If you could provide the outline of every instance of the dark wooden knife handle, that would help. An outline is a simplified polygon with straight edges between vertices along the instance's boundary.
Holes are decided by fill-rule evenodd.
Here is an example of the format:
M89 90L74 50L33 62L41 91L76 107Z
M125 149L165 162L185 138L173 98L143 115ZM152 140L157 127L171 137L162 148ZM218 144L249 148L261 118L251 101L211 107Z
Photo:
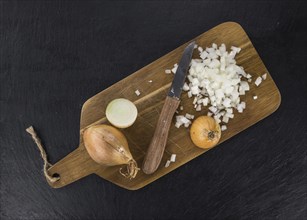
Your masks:
M178 99L167 96L161 112L158 121L154 134L144 159L142 168L143 172L147 174L151 174L156 171L161 161L165 148L172 119L175 112L179 105L180 101Z

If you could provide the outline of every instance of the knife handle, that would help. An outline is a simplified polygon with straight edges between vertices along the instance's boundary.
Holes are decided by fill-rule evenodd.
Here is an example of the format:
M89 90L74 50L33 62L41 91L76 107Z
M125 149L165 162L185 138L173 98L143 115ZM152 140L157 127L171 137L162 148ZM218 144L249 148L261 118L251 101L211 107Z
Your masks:
M142 168L143 172L147 174L151 174L156 171L161 161L164 151L168 136L169 131L173 116L181 101L177 99L172 97L167 96L161 112L158 121L154 134L144 159Z

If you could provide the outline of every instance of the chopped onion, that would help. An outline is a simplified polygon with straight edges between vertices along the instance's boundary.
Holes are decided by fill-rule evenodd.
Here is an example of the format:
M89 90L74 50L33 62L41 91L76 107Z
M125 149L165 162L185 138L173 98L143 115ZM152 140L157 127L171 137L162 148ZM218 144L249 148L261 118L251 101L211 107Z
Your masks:
M175 162L176 160L176 154L172 154L170 160L171 162Z
M244 110L246 107L246 103L245 102L241 102L241 105Z
M208 108L210 109L209 110L213 113L217 112L217 108L213 106L212 106Z
M194 106L197 102L197 97L195 97L193 101Z
M228 123L229 119L230 118L226 116L228 115L224 115L222 120L224 123Z
M222 121L218 118L220 117L216 115L214 116L213 117L218 124Z
M193 115L186 113L185 117L188 119L194 119L194 115Z
M239 113L242 113L244 109L244 107L242 103L238 103L240 104L237 104L237 109Z
M255 100L259 97L255 95L256 96L253 96L254 101Z
M169 167L169 166L171 162L172 161L168 160L167 161L165 165L166 168Z
M166 69L165 72L166 74L170 74L172 71L168 69Z
M228 113L228 111L225 115L229 118L234 118L234 114L232 113Z
M171 163L176 161L176 154L172 154L169 160L167 160L165 166L166 168L170 166Z
M262 78L261 77L257 77L256 82L255 80L255 85L258 86L261 84L262 80Z
M203 106L207 106L209 101L208 97L207 97L203 99L202 100Z
M222 104L224 104L222 105L226 108L233 106L231 105L232 103L232 99L228 98L225 98ZM237 100L236 98L235 100Z
M262 79L265 80L266 80L267 76L267 73L266 73L262 75Z
M188 91L190 89L187 83L184 83L183 88L182 87L183 91Z
M233 109L231 108L226 108L226 113L233 113Z
M202 104L203 103L203 99L199 98L198 97L197 104Z
M234 46L231 46L231 50L235 52L235 53L239 53L241 50L242 49Z
M230 119L234 118L234 114L233 109L236 109L241 114L246 108L246 103L241 101L240 96L245 95L250 89L250 84L252 81L252 75L245 72L244 68L236 64L235 56L241 52L241 48L235 46L231 46L229 51L226 50L226 45L222 44L219 46L214 43L209 47L204 48L196 45L199 54L199 58L193 59L191 61L187 77L187 81L183 86L183 91L186 91L189 98L194 97L192 101L195 111L202 111L202 106L208 106L208 110L207 115L213 117L219 123L227 124ZM182 125L188 127L193 119L189 117L188 112L185 116L181 115L176 121L175 126L178 127ZM267 76L266 73L259 77L255 81L255 83L258 87L262 80L265 80ZM178 67L176 63L172 70L173 74ZM224 130L227 129L226 125L222 125Z
M178 66L177 62L175 65L174 63L174 66L171 71L172 72L175 74L177 70Z
M204 51L200 53L200 58L204 60L205 59L207 58L209 54L205 51Z
M189 119L182 115L178 115L177 117L176 115L176 123L177 123L179 127L183 124L191 124L191 121Z
M182 123L185 124L190 123L190 120L185 117L182 117L181 120Z
M180 127L182 124L183 123L177 122L175 123L175 127L180 128Z
M140 94L141 94L139 90L136 90L135 93L138 97Z
M227 128L227 126L226 125L222 125L221 127L221 131L225 131Z

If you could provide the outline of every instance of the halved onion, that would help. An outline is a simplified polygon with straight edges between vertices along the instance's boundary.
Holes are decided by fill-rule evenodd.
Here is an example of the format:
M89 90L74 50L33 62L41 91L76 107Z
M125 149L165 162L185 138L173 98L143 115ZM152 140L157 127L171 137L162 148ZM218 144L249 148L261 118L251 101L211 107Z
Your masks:
M127 99L123 98L117 98L119 99L115 99L109 103L106 109L106 116L109 122L113 125L119 128L126 128L132 125L135 121L137 117L138 112L136 107L134 103Z

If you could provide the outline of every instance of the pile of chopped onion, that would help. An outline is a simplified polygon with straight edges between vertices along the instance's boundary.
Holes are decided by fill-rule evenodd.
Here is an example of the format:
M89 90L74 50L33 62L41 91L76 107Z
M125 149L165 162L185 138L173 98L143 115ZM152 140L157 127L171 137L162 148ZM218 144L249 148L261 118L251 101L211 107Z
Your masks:
M207 116L212 116L219 123L227 124L230 119L234 118L234 108L241 114L246 108L246 102L241 101L240 97L250 90L249 83L253 82L251 74L245 72L243 67L236 65L235 57L242 49L231 45L230 52L227 51L225 44L221 44L218 48L217 44L213 43L211 47L204 49L201 46L197 47L199 53L200 59L192 59L187 77L188 81L183 85L183 90L186 91L189 98L193 98L193 103L195 111L201 111L204 106L209 109ZM190 114L184 115L177 115L175 125L178 129L181 126L188 127L192 122L194 116ZM265 73L255 81L256 86L259 86L262 81L266 79L267 74ZM166 70L167 73L176 72L178 66L176 63L172 69L173 70ZM227 125L222 126L222 130L227 130Z

